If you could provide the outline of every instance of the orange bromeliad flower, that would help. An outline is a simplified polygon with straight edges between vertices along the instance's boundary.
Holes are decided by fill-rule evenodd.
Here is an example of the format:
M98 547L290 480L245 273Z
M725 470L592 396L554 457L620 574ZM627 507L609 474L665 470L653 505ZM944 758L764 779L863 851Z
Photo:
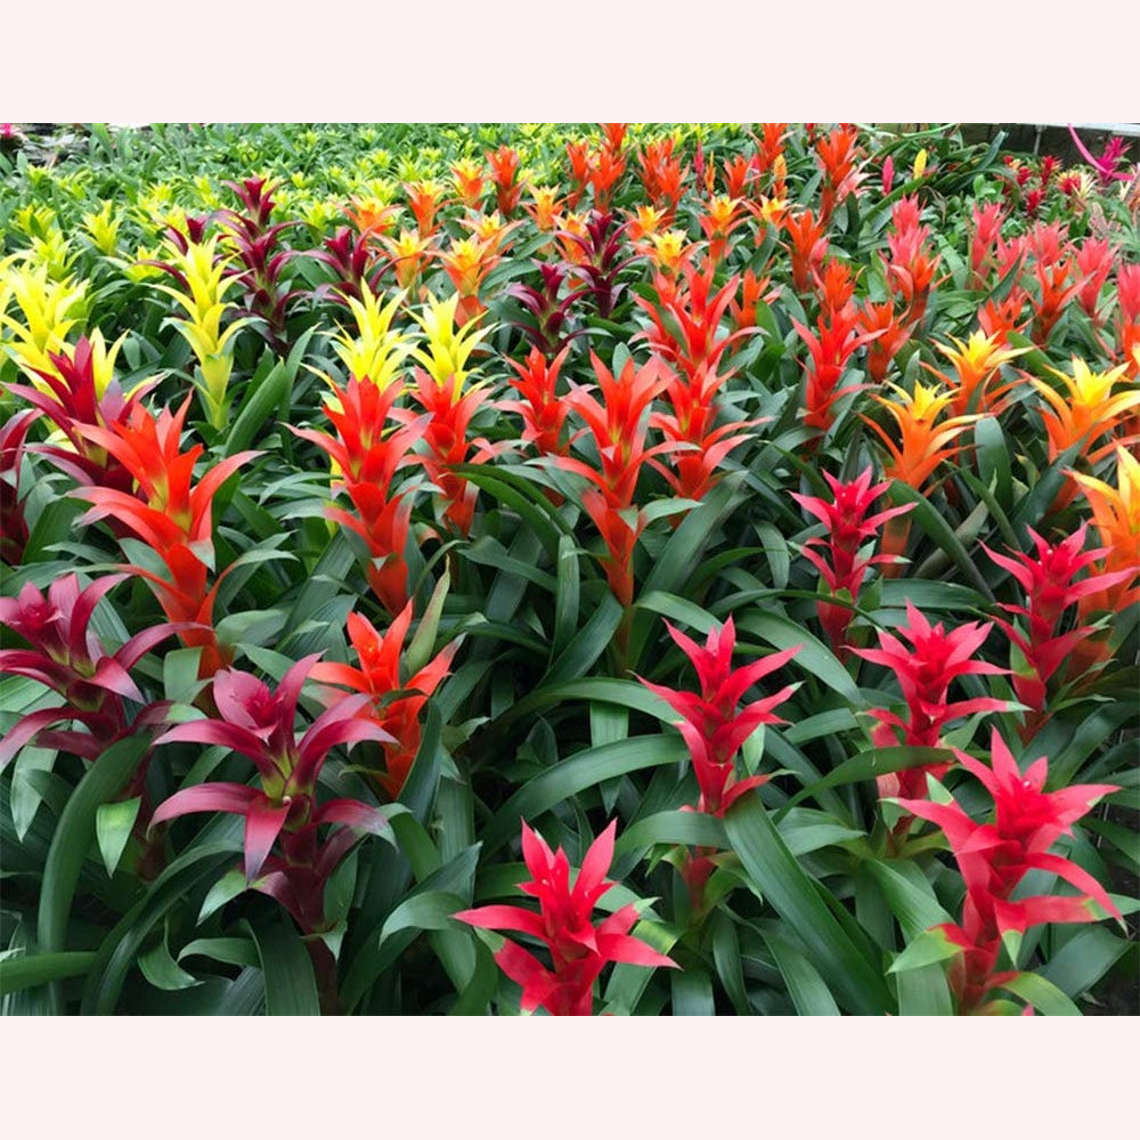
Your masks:
M734 329L738 331L756 327L758 308L759 304L770 305L780 296L780 287L771 288L771 276L757 277L752 269L747 269L741 278L740 293L740 300L730 300L729 309Z
M418 230L403 229L397 237L387 237L382 239L386 249L390 256L398 287L411 294L421 272L429 259L438 254L432 244L432 238L423 236Z
M712 198L707 204L705 212L698 220L708 242L708 257L715 266L728 252L730 235L746 221L740 212L741 200L722 196Z
M412 616L412 604L409 600L383 635L364 617L354 612L347 616L347 632L360 666L320 661L312 667L309 676L317 681L341 686L371 698L372 708L356 715L369 715L393 740L381 742L385 764L384 772L371 773L390 798L398 797L419 749L422 733L418 714L447 674L463 638L450 643L419 671L402 682L400 656ZM338 692L333 703L344 696ZM397 693L409 694L391 699Z
M858 315L858 328L870 338L867 342L867 373L873 381L881 383L885 378L891 362L910 338L912 326L905 324L895 310L895 303L891 298L881 304L877 304L868 300Z
M814 145L823 175L820 212L822 221L829 220L835 209L850 195L856 192L859 184L866 177L860 171L858 164L860 153L857 128L850 124L837 127L828 135L819 137Z
M521 190L521 186L517 178L520 165L520 158L517 150L502 144L497 151L487 152L485 156L491 169L493 183L496 189L496 202L498 211L505 217L509 217L518 206Z
M456 194L462 204L471 209L480 210L484 191L485 171L482 165L473 158L465 158L457 161L450 168Z
M361 236L383 236L389 233L394 224L395 215L399 213L401 207L391 204L384 204L374 199L366 199L352 202L345 212Z
M788 251L791 257L794 288L800 293L807 292L810 287L812 274L822 266L828 247L825 223L809 209L794 215L789 215L784 221L784 228L789 240Z
M1140 601L1140 586L1133 585L1140 576L1140 463L1124 446L1117 446L1117 489L1096 478L1076 472L1070 472L1071 477L1080 485L1092 510L1102 546L1107 549L1103 569L1105 573L1132 569L1133 577L1117 583L1104 592L1080 598L1079 611L1082 619L1091 612L1107 612L1118 613L1133 602Z
M751 155L737 155L723 163L724 184L727 195L731 198L742 199L748 196L748 184L754 176L755 153Z
M885 429L865 415L860 417L880 437L890 457L884 469L885 476L905 483L916 491L922 491L926 482L941 463L955 456L962 448L947 446L971 426L979 417L975 415L954 416L938 423L938 417L953 401L952 393L939 394L936 387L927 388L916 380L913 395L894 385L889 385L902 399L897 401L874 395L873 399L886 409L899 427L900 441L897 446Z
M1067 399L1041 380L1030 377L1030 382L1053 409L1040 409L1049 440L1048 456L1051 462L1062 452L1083 441L1079 454L1095 462L1112 450L1115 441L1096 451L1090 451L1094 443L1106 434L1114 432L1126 412L1140 405L1140 389L1112 395L1112 387L1126 376L1127 368L1123 365L1102 373L1093 373L1084 361L1074 356L1071 364L1072 376L1050 369L1067 387Z
M137 496L111 487L79 487L72 494L93 504L77 525L83 525L111 516L130 530L162 560L170 577L164 578L143 567L131 565L130 569L148 582L169 621L202 626L179 633L186 646L202 648L198 676L209 677L233 657L219 645L212 624L213 603L224 574L208 585L213 558L212 505L215 494L230 475L259 452L245 451L223 459L195 482L193 468L205 449L199 444L181 452L181 434L191 399L189 395L175 414L163 409L156 420L142 404L134 404L128 420L112 422L109 428L77 423L76 431L114 457L133 476L138 489Z
M530 191L532 203L524 205L524 210L529 214L538 230L548 232L556 228L558 224L558 214L563 201L557 197L557 188L547 186L531 186Z
M935 346L951 363L955 372L951 408L954 414L960 416L972 412L983 414L995 414L1001 409L1000 398L1014 386L1015 381L995 391L989 389L990 382L1002 365L1030 350L1026 348L1012 349L1002 348L997 336L986 336L982 331L975 331L966 343L951 335L954 348L935 342ZM925 365L933 374L940 375L931 366Z
M1033 340L1040 345L1046 345L1053 330L1073 298L1080 293L1085 283L1083 277L1070 282L1075 263L1071 258L1048 263L1038 260L1034 266L1039 288L1039 297L1030 297L1034 309Z
M612 195L626 168L626 163L618 152L607 147L604 147L593 155L590 163L589 180L594 193L595 208L603 212L607 211Z
M436 182L427 179L412 183L405 183L403 187L408 198L408 205L416 219L418 229L421 237L426 238L431 236L437 228L435 218L437 212L442 204L444 192L444 188Z
M448 250L440 253L440 259L460 298L457 310L458 324L465 324L481 315L486 310L478 298L478 291L485 277L500 259L491 243L473 237L465 239L454 239Z

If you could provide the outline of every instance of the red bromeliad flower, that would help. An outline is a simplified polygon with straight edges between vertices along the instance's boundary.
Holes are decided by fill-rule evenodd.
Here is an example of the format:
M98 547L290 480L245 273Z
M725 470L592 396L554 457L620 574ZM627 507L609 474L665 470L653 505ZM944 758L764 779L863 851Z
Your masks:
M1121 361L1128 369L1127 375L1132 379L1140 378L1140 263L1122 263L1117 267L1116 277L1118 308L1117 327L1117 344Z
M521 319L511 319L510 323L519 329L530 343L544 354L553 355L562 350L573 338L586 333L585 328L567 333L564 329L574 303L586 293L584 289L573 290L560 299L559 294L568 277L568 266L543 262L538 264L542 283L539 289L518 281L506 287L502 293L517 300L527 311L528 317Z
M125 397L117 381L111 376L102 391L97 379L91 341L82 336L73 348L58 354L48 353L54 370L35 370L48 391L30 385L8 384L7 390L29 402L53 422L66 438L69 448L60 442L34 445L28 449L46 456L58 468L83 486L103 486L130 493L133 483L132 473L112 454L85 436L82 427L113 429L115 425L126 426L141 396L155 385L152 381L134 389L129 397Z
M354 233L350 227L345 226L338 229L334 235L324 241L322 249L306 251L306 256L327 266L335 274L335 280L318 285L312 295L318 299L326 298L346 307L349 299L360 300L365 284L374 296L380 293L380 280L390 264L378 258L370 232Z
M1108 552L1107 548L1084 551L1088 523L1082 523L1075 533L1052 546L1031 528L1027 528L1036 548L1036 558L1015 550L1012 557L994 552L983 543L983 547L993 561L1010 572L1025 592L1025 605L1001 604L1004 610L1025 619L1025 633L1005 619L995 619L1025 660L1023 667L1014 662L1013 686L1019 700L1033 710L1023 729L1023 739L1031 739L1047 718L1040 715L1046 707L1046 684L1083 640L1096 631L1090 625L1080 625L1064 633L1058 631L1066 610L1084 598L1131 579L1134 569L1091 573L1074 583L1077 574L1090 567Z
M675 140L671 137L649 142L638 155L641 181L647 198L652 206L665 209L667 216L671 217L681 197L685 174L684 165L679 155L675 154Z
M971 659L990 633L994 623L968 623L946 632L941 622L932 626L909 599L906 606L909 625L898 626L898 632L910 645L910 649L891 633L879 631L879 649L854 649L855 655L889 669L897 678L907 706L907 720L885 709L872 709L869 713L878 723L871 737L876 749L900 745L929 748L940 748L943 729L952 721L978 712L1005 711L1006 702L987 697L948 702L948 688L955 678L972 674L1005 674L1009 671L989 663ZM899 795L919 797L925 794L925 774L940 776L949 765L941 764L907 769L877 778L881 796Z
M602 536L607 552L601 562L614 595L626 606L632 603L634 585L632 559L637 539L647 522L640 510L632 523L624 516L634 504L635 490L642 466L654 456L676 448L670 442L647 448L648 412L653 400L669 382L669 371L656 356L638 369L630 358L616 379L592 351L591 360L602 398L600 403L588 389L574 385L566 401L586 423L596 448L600 470L575 457L564 455L552 458L557 467L583 476L595 485L582 495L582 504Z
M810 360L803 362L805 377L805 399L804 424L826 434L834 422L833 405L844 396L863 389L866 385L839 385L848 362L858 348L873 341L879 333L859 333L859 316L853 304L849 303L842 311L832 313L830 317L822 313L818 319L818 337L793 317L792 324L809 349Z
M757 326L759 304L770 305L781 295L779 287L772 288L770 276L757 277L751 268L745 271L741 279L740 292L740 300L730 300L729 309L733 327L737 331L753 329Z
M1035 262L1034 268L1039 288L1039 296L1029 296L1035 313L1032 334L1035 343L1043 346L1047 343L1054 328L1072 299L1080 293L1085 283L1083 277L1070 281L1075 264L1075 259L1066 259L1049 262L1039 259Z
M496 152L486 152L485 157L491 169L492 181L495 187L497 208L504 218L508 218L518 206L522 186L517 180L520 164L520 158L517 150L502 144Z
M130 570L148 581L168 619L185 627L179 634L185 645L202 649L198 676L209 677L229 659L228 651L219 645L212 626L213 603L224 574L209 585L212 556L212 505L215 494L234 471L259 452L245 451L221 460L195 482L193 469L204 448L199 444L181 452L181 431L191 401L189 395L174 416L164 409L156 420L140 403L132 406L127 422L114 421L110 428L76 424L75 431L113 456L129 472L137 484L138 495L104 486L79 488L72 494L93 504L79 521L80 526L110 516L130 530L162 560L170 577L164 578L145 568L131 565Z
M734 756L759 725L786 723L772 711L799 687L794 684L785 686L773 696L756 700L737 712L737 706L749 688L765 676L781 668L798 653L802 645L778 652L734 670L731 663L736 641L733 619L729 618L719 630L711 629L703 647L666 622L669 634L694 665L700 684L700 695L676 690L638 678L641 683L664 700L684 719L677 726L689 748L701 796L694 810L720 817L743 793L766 782L771 777L764 775L735 780Z
M1109 785L1080 785L1046 794L1047 760L1040 757L1023 774L996 729L992 732L990 767L962 752L955 753L961 765L982 783L994 799L995 813L991 823L978 824L955 803L942 804L923 799L900 799L900 806L914 815L938 825L945 833L967 886L961 925L947 924L937 928L962 952L953 963L949 975L960 1013L986 1013L985 997L1017 972L995 972L1005 932L1024 933L1029 927L1047 923L1098 922L1092 902L1120 920L1120 912L1102 887L1089 873L1069 860L1049 852L1049 847L1104 796L1120 789ZM1052 873L1078 889L1080 895L1040 895L1013 900L1015 889L1030 869Z
M407 602L407 571L404 555L410 527L412 493L392 491L392 483L397 471L420 461L411 450L427 429L428 417L413 418L402 426L390 431L388 422L401 386L393 383L382 390L369 380L351 378L344 389L329 381L334 394L326 400L323 410L338 431L336 440L323 432L289 426L293 433L314 443L329 455L336 467L335 483L344 487L356 513L330 506L325 514L365 540L370 558L367 574L371 588L390 614L398 614Z
M867 299L858 315L858 327L867 338L867 373L872 380L880 384L885 379L892 360L910 339L912 327L904 323L896 311L894 299L889 299L879 305Z
M524 424L521 440L533 444L541 455L565 455L567 446L562 438L565 421L570 409L566 401L556 393L559 373L569 351L568 345L548 364L545 356L536 348L531 349L524 364L513 360L507 361L518 375L508 381L523 399L515 401L503 401L498 405L501 410L516 412L522 416Z
M1076 252L1076 267L1083 279L1078 295L1079 305L1098 327L1105 321L1098 307L1102 290L1114 268L1117 251L1107 239L1088 237Z
M867 468L854 480L845 484L824 471L824 477L834 494L832 503L818 497L791 493L791 497L827 527L827 538L811 538L801 546L802 552L818 570L834 596L845 590L852 604L856 603L867 569L873 565L898 561L895 555L883 554L861 557L861 550L868 540L876 539L883 524L888 520L912 510L914 504L892 507L867 517L871 505L890 488L890 479L871 486L872 470ZM821 600L816 606L820 621L839 659L844 661L850 653L845 636L854 614L846 607ZM812 547L828 548L826 556Z
M30 534L23 512L23 499L20 493L20 476L27 432L40 413L30 409L12 417L0 427L0 560L12 566L20 564Z
M444 505L441 520L451 524L463 535L468 535L473 522L478 493L476 485L452 472L454 466L466 463L481 464L501 453L510 443L493 444L483 437L467 439L471 419L488 399L489 391L484 385L475 385L460 397L462 379L453 373L442 383L421 368L416 368L413 398L428 415L423 437L431 451L420 458L431 480L442 492ZM418 423L415 411L393 408L392 417L409 425Z
M823 176L820 213L823 223L829 221L835 209L850 195L857 192L858 186L866 176L861 171L859 160L861 153L858 143L858 129L851 124L837 126L827 135L820 135L815 142L817 157Z
M592 843L571 887L569 859L561 847L555 852L522 821L522 854L532 879L518 886L539 901L540 913L510 905L492 905L458 912L452 917L482 929L518 931L542 941L550 955L551 969L514 942L506 940L494 959L506 975L523 988L521 1009L529 1014L541 1006L553 1015L591 1015L593 1008L593 984L608 961L651 967L677 967L675 963L628 933L638 916L634 904L627 904L595 926L591 917L598 899L616 884L604 878L613 860L616 820Z
M794 215L788 215L783 223L789 242L788 250L791 259L794 289L801 294L809 290L813 273L821 267L829 249L825 221L816 218L810 209Z
M362 614L350 613L347 620L348 635L359 661L359 667L329 662L318 662L310 672L311 679L342 686L368 696L371 703L367 712L390 738L382 744L385 760L385 771L374 774L377 781L392 799L399 795L419 749L421 738L419 715L424 705L446 675L463 638L452 642L414 675L401 682L400 656L412 616L412 604L410 600L383 636Z
M926 244L930 229L919 222L919 207L916 199L903 197L892 208L892 230L887 239L890 258L884 264L889 286L906 306L906 322L916 325L922 323L931 291L935 284L934 276L941 261L939 254L932 256Z
M38 739L43 746L60 748L93 762L111 743L146 726L160 723L164 705L149 706L132 719L127 716L123 698L143 704L145 699L128 672L144 654L177 631L177 626L166 622L134 635L113 654L108 654L89 624L99 600L128 576L122 573L105 576L80 591L77 574L71 573L53 582L46 597L31 582L25 585L16 598L0 597L0 622L28 643L31 648L0 650L0 672L36 680L63 698L64 704L31 712L18 720L0 741L0 770L25 745ZM87 731L61 730L46 732L51 726L76 721Z

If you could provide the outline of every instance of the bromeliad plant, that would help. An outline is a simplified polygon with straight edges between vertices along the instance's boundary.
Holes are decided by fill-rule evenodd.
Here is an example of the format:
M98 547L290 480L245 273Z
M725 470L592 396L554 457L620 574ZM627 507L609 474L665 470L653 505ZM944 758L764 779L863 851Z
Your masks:
M178 125L67 131L71 141L10 134L0 157L0 768L0 1010L17 1013L345 1013L860 1014L1135 1012L1136 671L1140 653L1137 183L1098 184L1097 170L966 141L953 125L605 124L590 128L544 124ZM1109 902L1126 927L1092 926ZM976 759L994 727L993 765Z

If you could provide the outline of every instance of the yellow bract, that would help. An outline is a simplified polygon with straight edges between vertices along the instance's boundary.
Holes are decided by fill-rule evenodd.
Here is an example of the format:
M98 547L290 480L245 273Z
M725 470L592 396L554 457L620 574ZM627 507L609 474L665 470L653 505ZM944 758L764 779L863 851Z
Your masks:
M437 383L443 386L453 375L455 379L454 397L458 399L465 379L469 374L466 365L471 354L481 341L493 331L491 327L476 329L477 319L468 322L457 330L454 323L460 295L454 294L445 300L438 300L429 292L422 314L413 316L427 337L426 349L417 349L412 353Z
M202 377L202 394L208 420L217 429L225 427L227 408L226 392L232 368L232 339L249 321L245 319L234 321L223 332L221 325L224 314L232 306L223 299L234 281L224 276L229 259L215 256L218 239L215 235L203 243L188 242L185 253L178 253L172 262L185 279L189 292L163 284L156 287L174 298L187 312L187 318L171 320L190 345L198 361Z
M397 329L392 329L392 320L404 297L402 292L396 294L386 306L381 306L381 299L373 295L368 285L363 283L361 300L349 298L348 304L356 325L357 335L353 336L339 324L340 335L333 337L335 350L351 377L370 380L382 389L386 388L395 378L404 361L413 351L412 341Z
M1124 413L1140 405L1140 391L1134 390L1112 395L1112 387L1126 376L1128 365L1122 365L1103 373L1092 372L1083 360L1074 356L1071 364L1072 376L1050 369L1064 384L1067 390L1067 399L1044 382L1034 378L1031 383L1053 410L1042 409L1041 413L1049 439L1049 459L1081 442L1081 455L1086 454L1097 439L1114 428Z
M83 220L86 231L95 247L106 256L111 256L116 253L120 220L113 212L113 203L107 200L100 211L83 214Z
M7 345L14 359L35 383L43 384L32 370L55 371L48 354L62 351L65 339L70 329L85 317L86 281L75 283L71 277L52 281L47 265L32 264L28 256L14 255L0 263L0 328L13 335ZM18 315L9 315L8 310L14 300Z

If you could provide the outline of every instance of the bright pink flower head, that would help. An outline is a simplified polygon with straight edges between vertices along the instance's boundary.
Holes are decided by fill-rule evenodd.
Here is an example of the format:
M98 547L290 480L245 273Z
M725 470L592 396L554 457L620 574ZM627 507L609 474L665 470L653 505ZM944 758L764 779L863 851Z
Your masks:
M844 483L824 471L824 477L834 494L832 503L818 497L791 493L792 498L827 527L827 538L814 537L803 544L802 552L818 570L834 595L846 589L852 602L856 600L867 570L872 565L897 561L894 555L860 556L860 550L866 541L877 538L884 523L913 509L913 503L889 508L867 517L871 506L890 486L889 480L871 486L872 470L867 467L855 480ZM845 607L819 602L818 607L819 616L833 646L842 657L846 653L845 638L853 613ZM812 547L827 547L826 556Z
M616 884L604 878L613 860L616 819L592 843L571 886L569 858L561 847L554 853L543 839L522 821L522 847L524 859L532 878L518 887L539 900L540 913L510 905L494 905L462 911L452 917L480 928L517 931L543 941L550 955L553 969L548 969L533 954L512 942L506 942L494 958L506 975L523 987L521 1008L528 1013L541 1006L554 1015L590 1015L593 1003L593 983L604 966L611 961L654 967L676 967L676 963L627 933L638 917L633 904L623 906L595 927L592 917L597 900Z
M951 970L951 983L958 997L960 1013L973 1011L989 991L1012 975L994 973L1003 935L1046 923L1090 922L1099 920L1089 905L1094 902L1120 920L1120 911L1094 877L1071 861L1048 852L1053 843L1104 796L1119 789L1106 785L1081 785L1046 794L1047 761L1043 756L1022 773L996 729L992 732L990 766L964 753L956 753L961 764L985 786L995 802L992 822L978 824L955 802L944 804L921 799L899 799L900 807L942 828L961 870L967 891L961 926L949 925L940 929L965 952ZM1033 869L1052 873L1078 889L1080 895L1042 895L1012 899L1025 874Z
M735 754L759 725L784 723L772 710L794 692L798 685L788 685L772 696L750 703L737 713L737 707L747 690L760 679L784 666L803 646L797 646L775 653L734 670L731 663L735 644L735 626L731 616L720 630L710 630L703 648L666 622L671 637L693 664L700 682L700 696L638 679L666 702L683 718L678 727L689 748L701 794L696 810L720 816L744 792L766 781L767 776L759 776L733 783Z

